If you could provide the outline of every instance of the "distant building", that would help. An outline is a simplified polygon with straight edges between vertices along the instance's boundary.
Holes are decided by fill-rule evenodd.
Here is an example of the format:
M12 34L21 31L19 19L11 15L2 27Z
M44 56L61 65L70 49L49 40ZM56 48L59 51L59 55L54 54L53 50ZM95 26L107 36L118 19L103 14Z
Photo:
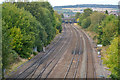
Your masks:
M113 11L109 12L109 15L112 15L110 14L117 16L118 16L118 13L114 11Z
M64 17L70 17L66 14L64 14Z

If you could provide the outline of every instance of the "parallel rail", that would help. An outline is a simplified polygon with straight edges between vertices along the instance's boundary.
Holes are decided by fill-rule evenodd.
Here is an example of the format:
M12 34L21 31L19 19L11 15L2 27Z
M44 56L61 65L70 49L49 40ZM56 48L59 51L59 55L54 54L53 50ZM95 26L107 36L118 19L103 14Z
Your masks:
M91 72L88 72L89 69L88 69L88 66L89 66L88 64L90 64L88 62L91 59L93 59L91 60L92 61L92 66L91 66L92 67L93 77L92 78L96 78L96 69L95 69L95 65L94 65L93 49L90 49L91 50L91 53L89 54L87 53L87 70L86 70L86 78L90 78L88 77L88 74L91 74ZM77 28L81 33L83 33L84 36L86 39L88 44L89 43L88 46L89 46L89 48L92 48L91 43L90 43L90 39L89 36L85 32ZM91 58L89 59L90 56ZM89 55L89 56L88 55Z
M44 80L47 79L50 74L58 63L62 56L65 51L66 50L70 47L70 43L72 39L73 34L71 33L73 32L75 33L76 39L75 47L73 53L72 57L70 61L69 67L68 67L66 72L64 76L64 80L69 77L68 75L70 71L72 68L71 67L75 66L74 71L72 70L73 74L72 78L74 78L75 80L78 71L78 67L80 67L79 64L81 64L79 60L80 60L80 57L83 51L82 48L82 39L80 38L84 37L86 42L87 42L87 46L90 50L91 52L89 55L87 52L87 63L86 68L87 66L86 71L86 79L88 76L88 74L91 74L89 70L88 69L89 64L88 61L89 60L91 59L91 63L92 61L91 66L92 64L91 68L93 73L93 78L96 78L96 74L95 70L94 59L92 49L91 49L92 47L90 41L88 37L83 31L72 25L71 26L71 28L70 27L69 30L70 31L68 35L67 33L66 26L65 24L64 30L65 30L63 34L62 32L62 37L60 37L60 39L55 43L53 45L46 53L27 68L22 72L19 74L15 76L15 80L19 78L21 78L25 80L25 79L29 77L30 80L30 78L32 79L36 72L39 68L41 65L41 64L45 63L46 59L51 56L51 58L50 59L45 66L40 68L40 73L37 75L36 80L41 79L39 78L43 78L42 76L44 75L45 77ZM73 61L76 57L76 62L77 63L73 64ZM44 72L48 69L50 70L47 73ZM68 36L70 37L66 39L65 37L66 37ZM62 44L61 41L62 41L65 40ZM48 66L52 65L52 67L50 67ZM87 51L89 51L88 48ZM75 29L70 29L73 28ZM81 35L82 33L82 37ZM89 48L90 46L91 48ZM43 74L45 73L45 75ZM52 55L51 54L52 52ZM53 55L53 58L52 56Z
M81 50L79 41L80 39L80 35L78 31L74 28L75 32L75 33L77 40L75 46L75 47L72 58L66 73L64 77L64 80L66 79L68 75L70 70L73 63L73 61L75 57L75 54L77 56L76 52L77 53L78 53L78 58L76 59L77 63L75 65L75 69L74 73L73 78L75 78L78 70L77 71L79 64L80 55L81 53L80 52ZM77 51L77 50L78 48L78 52L75 51ZM78 37L79 38L77 38L77 37ZM82 41L80 41L80 42L81 42Z
M60 38L57 42L53 44L52 48L47 51L46 54L41 57L37 60L30 66L21 73L15 77L15 80L19 78L21 75L26 75L24 73L29 70L30 71L29 69L33 67L33 70L31 70L31 71L27 76L23 76L26 77L31 73L35 71L35 69L34 68L38 66L37 65L35 67L35 63L36 65L37 63L39 67L40 63L39 65L38 63L42 62L40 61L47 57L50 53L50 52L54 51L57 47L54 46L58 46L58 44L64 36L66 33L66 31L62 34L62 38L61 36ZM64 29L65 31L66 29L67 28Z
M61 57L59 57L57 61L55 63L47 74L45 78L43 79L45 80L49 75L52 71L59 61ZM51 61L48 65L47 63L47 65L41 72L39 75L36 80L42 77L42 75L46 69L46 67L47 69L50 64L51 63L52 63L55 58L52 60ZM72 38L72 35L70 32L70 35L71 37L68 38L68 40L66 40L67 44L64 44L60 49L58 52L60 51L62 51L62 50L65 45L69 45ZM70 46L68 46L64 49L66 49ZM57 53L56 57L57 56L58 56L59 53Z

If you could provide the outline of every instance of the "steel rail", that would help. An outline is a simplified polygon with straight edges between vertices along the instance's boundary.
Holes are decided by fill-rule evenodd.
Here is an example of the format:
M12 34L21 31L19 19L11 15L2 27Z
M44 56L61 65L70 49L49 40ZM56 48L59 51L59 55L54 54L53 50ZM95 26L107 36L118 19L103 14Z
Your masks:
M38 63L35 69L32 70L34 71L32 71L28 74L26 75L24 79L26 78L31 74L33 75L31 77L34 75L38 68L39 68L40 64L44 63L42 62L44 61L41 61L46 59L47 56L45 54L46 57L45 57L39 61L39 65ZM53 50L48 53L51 54L49 53L55 51L57 47ZM66 35L66 32L65 33ZM61 39L62 41L62 38ZM58 44L57 45L58 47Z
M38 66L33 73L31 77L31 80L33 76L40 65L38 65ZM51 65L49 64L53 61L49 61L51 62L47 64L41 71L44 71L45 67ZM56 53L52 60L54 60L57 55Z
M95 73L93 73L94 77L92 78L96 78L96 71L94 63L93 50L94 49L90 49L92 50L91 56L93 68L93 72ZM88 35L83 31L77 28L80 32L81 31L86 38L90 44L89 46L92 48L92 46L90 45L92 45L90 41L90 39ZM86 75L86 79L87 77L88 72L87 74L88 71L88 67L87 69L86 72L87 70ZM88 64L88 53L87 55L87 66Z
M75 46L75 47L72 58L70 62L69 66L66 73L64 77L64 80L65 80L70 70L72 64L75 56L75 52L77 47L78 39L77 40ZM76 37L77 37L76 31L75 33Z
M78 40L80 42L80 46L78 46L78 48L80 47L80 49L79 48L78 59L77 59L77 62L75 68L74 76L73 76L74 80L76 78L76 75L78 70L78 66L79 66L79 59L80 59L80 56L82 52L82 49L81 48L83 48L81 47L81 41L80 38L81 38L80 32L74 27L74 29L76 29L77 32L78 32L79 35L79 38L78 38L79 40ZM80 41L79 40L80 40Z
M37 60L30 66L21 73L14 79L17 80L15 79L20 78L18 77L26 72L24 71L26 71L34 65L38 63L39 61L40 60L44 57L52 51L50 50L55 50L57 48L54 46L57 46L59 42L64 36L64 34L66 34L66 31L64 31L64 33L63 33L61 38L60 36L60 39L52 46L53 47L49 49L48 52ZM65 26L64 29L65 30L66 30Z
M52 68L51 69L44 79L45 80L46 80L46 79L52 71L59 61L62 56L60 57L59 58ZM71 29L70 33L71 31L70 36L70 40L68 37L68 41L65 42L69 42L67 44L69 45L65 48L68 49L69 47L71 46L69 46L72 39L72 35L73 37L72 33L71 35L72 31ZM40 76L40 78L41 78L41 77Z

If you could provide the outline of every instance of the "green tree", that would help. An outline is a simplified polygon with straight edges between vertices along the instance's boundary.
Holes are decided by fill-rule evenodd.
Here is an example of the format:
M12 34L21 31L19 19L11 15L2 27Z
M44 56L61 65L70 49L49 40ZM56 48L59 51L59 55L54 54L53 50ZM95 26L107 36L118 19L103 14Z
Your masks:
M79 23L78 23L81 27L82 22L84 18L83 14L80 14L79 19Z
M76 18L77 18L79 14L79 23L77 23L81 26L83 19L85 19L90 16L93 12L92 9L88 8L86 9L84 9L84 13L82 14L78 13L76 14ZM84 22L85 22L85 21L84 20Z
M102 37L102 43L105 47L105 45L109 45L111 40L113 40L114 37L118 36L118 20L115 16L111 15L108 15L103 21L101 25L102 25L103 33L101 39Z
M3 13L2 17L5 22L9 27L7 28L10 29L12 31L10 35L13 39L14 43L12 43L12 47L14 47L11 49L15 49L16 52L22 57L26 58L30 56L32 51L32 49L35 45L36 47L35 42L38 35L39 37L38 33L41 33L38 31L42 31L39 29L41 29L41 25L40 24L29 12L24 10L25 9L20 9L18 8L14 5L10 3L4 3L3 5L3 9L2 13ZM40 38L39 43L42 44L42 40L41 42L42 38L41 40ZM18 33L18 36L16 33L18 32L13 31L15 30L19 32ZM44 28L43 31L41 32L44 32ZM21 38L20 36L21 33ZM42 33L41 35L43 35Z
M48 36L47 37L47 43L44 43L44 45L46 45L50 43L52 41L56 34L56 32L58 29L60 33L62 29L61 24L62 20L59 20L61 19L60 15L59 17L56 17L53 9L51 5L47 2L38 2L40 3L36 2L32 2L34 3L16 3L16 5L20 8L24 7L25 9L25 10L29 11L32 15L36 17L36 18L41 24L45 30ZM56 18L59 18L57 22L57 19Z
M56 21L56 28L59 32L60 34L62 30L62 25L61 27L62 21L61 16L56 12L54 12L55 17Z
M90 16L90 13L91 15L93 11L91 10L93 9L88 8L86 9L84 9L84 16L86 17Z
M34 2L32 3L16 3L16 5L20 8L24 7L25 9L25 10L29 11L32 15L36 17L36 18L41 24L44 28L48 36L47 37L47 43L44 43L44 45L45 45L49 44L54 37L55 37L56 31L56 22L55 24L56 20L55 22L54 12L51 6L48 2L40 2L36 3L38 2Z
M75 15L75 19L78 19L80 15L80 13L78 11Z
M105 15L104 13L94 12L94 13L90 15L91 23L90 28L89 26L89 30L93 31L97 33L98 31L98 27L101 23L103 19L104 21Z
M97 35L98 42L96 43L101 44L102 43L102 39L103 31L102 26L98 26L98 37Z
M64 16L62 12L61 14L61 18L64 18Z
M102 60L104 60L104 64L106 64L106 66L110 68L109 70L113 73L110 75L113 79L119 79L120 77L119 73L120 75L120 69L118 61L119 56L118 58L118 37L115 37L112 41L110 46L109 47L106 52L106 57ZM113 56L114 56L114 57L113 58Z
M91 22L90 17L85 18L87 19L83 19L81 26L84 28L88 28L90 26Z
M106 9L105 13L108 14L108 11Z
M43 46L47 46L53 39L57 32L56 31L60 32L62 31L61 22L61 16L56 13L54 13L54 11L51 5L47 2L42 2L38 3L34 2L32 3L26 2L24 3L20 2L18 3L3 3L2 6L2 21L3 19L2 26L3 26L2 31L2 43L3 50L2 48L3 56L3 69L7 68L12 64L20 58L18 57L26 58L30 57L33 52L33 48L37 47L37 49L39 52L41 51Z

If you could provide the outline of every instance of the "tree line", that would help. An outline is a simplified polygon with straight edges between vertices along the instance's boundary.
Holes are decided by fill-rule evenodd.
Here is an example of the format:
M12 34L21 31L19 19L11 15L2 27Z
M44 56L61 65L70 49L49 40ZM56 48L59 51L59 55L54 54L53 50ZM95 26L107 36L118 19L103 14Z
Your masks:
M61 17L58 13L54 11L51 5L47 2L17 2L11 3L7 2L2 4L2 47L3 69L9 68L10 65L18 61L20 57L21 58L29 58L32 54L36 55L37 53L32 50L36 47L38 52L42 51L42 48L48 45L54 39L55 35L61 32L62 30L62 25L61 27L62 22Z
M84 12L85 13L79 14L81 13L77 13L75 16L76 20L80 23L77 24L80 25L82 28L95 33L98 35L95 35L93 39L96 39L98 44L102 44L104 46L109 46L107 50L105 50L107 51L102 54L105 55L102 59L103 59L103 63L107 65L106 66L110 68L109 71L110 69L111 73L110 77L119 79L120 77L120 66L119 59L120 57L118 53L119 52L118 49L119 48L118 43L119 43L118 38L120 37L118 33L118 28L119 24L118 23L119 21L118 16L113 15L109 15L107 11L105 11L105 13L98 12L96 11L92 11L92 9L88 8L89 9L85 9Z

